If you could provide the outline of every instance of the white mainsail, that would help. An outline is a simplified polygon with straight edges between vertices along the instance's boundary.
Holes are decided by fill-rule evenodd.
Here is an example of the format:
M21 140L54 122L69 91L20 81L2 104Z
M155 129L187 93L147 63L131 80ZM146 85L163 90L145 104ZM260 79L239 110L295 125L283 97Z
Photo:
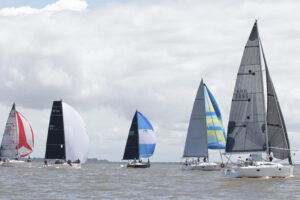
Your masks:
M85 163L88 157L89 139L87 132L85 123L82 118L77 111L72 108L71 106L64 102L62 102L63 112L63 120L64 126L65 142L66 160L70 160L73 162L79 159L81 163Z

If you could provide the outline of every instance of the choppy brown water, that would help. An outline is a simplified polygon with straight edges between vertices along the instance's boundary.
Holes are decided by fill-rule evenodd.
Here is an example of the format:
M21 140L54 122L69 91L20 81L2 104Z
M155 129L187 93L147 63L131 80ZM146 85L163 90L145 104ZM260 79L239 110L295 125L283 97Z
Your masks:
M83 165L83 169L52 169L38 168L43 164L33 163L38 167L30 168L0 168L0 198L3 199L104 199L283 199L300 199L300 166L295 166L294 171L295 177L284 179L235 179L223 178L219 172L181 171L179 165L153 164L150 169L133 169L121 168L119 164L91 164Z

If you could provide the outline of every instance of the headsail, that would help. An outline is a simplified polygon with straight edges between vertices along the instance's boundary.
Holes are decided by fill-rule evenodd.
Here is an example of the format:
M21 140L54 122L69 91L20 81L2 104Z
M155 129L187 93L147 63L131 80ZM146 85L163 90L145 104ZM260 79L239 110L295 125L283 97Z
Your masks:
M184 152L183 157L207 157L208 155L207 142L207 135L206 114L205 108L204 93L204 86L203 81L202 79L195 99L191 116L189 124L187 136L185 144Z
M263 88L263 84L261 64L258 32L257 23L255 22L249 38L245 48L241 63L239 69L231 105L230 117L229 117L227 141L226 146L226 152L243 152L266 151L267 147L266 145L265 116L265 112Z
M16 115L15 104L13 104L13 105L8 118L3 136L2 143L1 142L0 157L3 158L7 158L14 159L18 158L18 139Z
M71 106L64 102L62 102L63 114L64 134L65 138L65 142L66 160L70 160L73 162L79 159L81 163L85 163L88 157L89 142L89 138L87 132L85 123L82 118L76 110L71 107Z
M148 120L144 115L137 111L138 130L139 136L139 153L140 157L147 158L151 157L153 154L155 149L156 143L156 139L155 135L154 130L151 124Z
M226 136L223 124L221 113L217 104L217 103L212 94L206 85L204 85L205 97L206 120L207 124L207 132L208 148L211 149L225 149L226 140Z
M268 96L267 97L267 119L268 137L269 149L272 150L274 157L280 159L284 159L288 158L291 165L292 163L290 152L290 146L286 128L284 120L274 87L269 72L267 65L266 67L267 92Z
M29 122L20 112L16 111L17 120L18 124L19 136L18 150L18 154L20 157L24 157L27 156L33 152L34 146L34 136L32 128Z
M50 119L48 133L45 158L48 159L64 159L66 158L65 147L65 140L64 125L63 116L62 101L54 101L53 104Z
M138 127L137 112L136 112L133 118L131 126L129 132L127 142L125 148L124 154L123 156L123 160L138 159L139 159L139 138Z

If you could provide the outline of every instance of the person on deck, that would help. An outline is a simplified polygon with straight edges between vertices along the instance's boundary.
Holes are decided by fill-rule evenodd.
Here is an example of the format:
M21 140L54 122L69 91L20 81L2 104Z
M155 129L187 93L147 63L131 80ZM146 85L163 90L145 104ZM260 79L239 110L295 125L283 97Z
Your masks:
M273 158L273 153L271 149L269 151L269 156L268 154L269 158L269 161L272 162Z
M242 156L239 156L237 161L237 165L240 166L242 166L243 162L242 158L240 157Z
M249 157L248 161L249 159L249 164L252 165L253 165L252 153L251 155L250 153Z

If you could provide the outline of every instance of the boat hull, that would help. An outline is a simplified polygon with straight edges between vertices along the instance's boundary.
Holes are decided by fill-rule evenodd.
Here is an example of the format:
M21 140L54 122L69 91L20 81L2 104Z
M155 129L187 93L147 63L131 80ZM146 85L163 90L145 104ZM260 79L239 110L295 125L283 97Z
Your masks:
M150 166L150 163L128 163L127 166L127 168L150 168L151 164Z
M62 163L64 164L51 164L43 165L44 168L55 169L68 169L70 168L79 169L81 168L81 164L79 163L73 163L70 165L66 163Z
M235 166L227 167L222 170L222 173L224 177L238 178L244 178L242 177L249 178L264 178L262 177L269 178L284 178L293 176L293 166L291 165L284 165L277 163L259 163L259 164L251 166Z
M221 167L216 163L199 163L195 164L187 165L182 165L181 169L184 170L194 170L211 171L220 171Z
M0 166L5 167L31 167L31 162L27 162L20 160L11 160L4 162L0 162Z

